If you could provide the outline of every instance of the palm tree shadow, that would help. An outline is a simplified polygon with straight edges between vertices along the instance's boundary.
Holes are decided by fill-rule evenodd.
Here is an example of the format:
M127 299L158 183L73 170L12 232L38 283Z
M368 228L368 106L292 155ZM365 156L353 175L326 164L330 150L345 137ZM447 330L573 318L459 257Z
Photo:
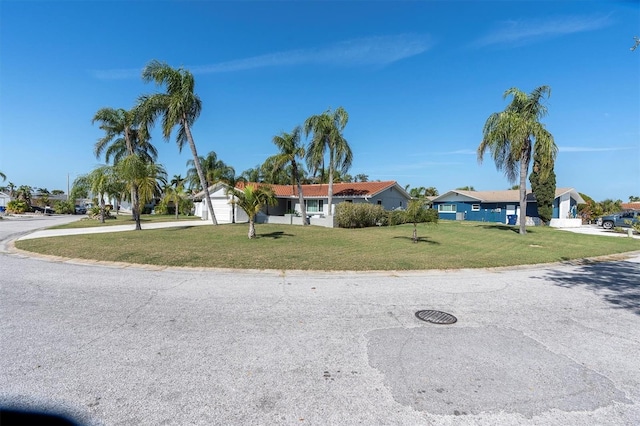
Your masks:
M618 261L616 262L599 262L586 264L575 270L568 271L552 270L541 279L550 280L555 284L565 288L580 287L586 288L591 290L617 309L626 309L640 316L640 263Z
M418 243L426 243L434 245L440 245L441 243L431 240L427 237L418 237ZM394 239L402 239L409 240L413 242L413 238L412 237L400 236L395 236Z
M284 233L284 231L276 231L271 233L259 234L258 233L257 238L266 238L279 239L283 237L293 237L294 235L292 234Z
M511 231L517 233L519 233L519 228L515 226L505 225L478 225L478 227L485 229L493 230L493 229L497 230L506 231ZM533 232L528 229L527 228L527 232Z

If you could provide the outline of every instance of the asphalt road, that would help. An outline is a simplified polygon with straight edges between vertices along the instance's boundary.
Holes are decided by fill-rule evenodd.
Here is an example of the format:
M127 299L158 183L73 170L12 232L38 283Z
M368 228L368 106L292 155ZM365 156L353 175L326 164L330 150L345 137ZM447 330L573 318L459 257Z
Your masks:
M27 222L0 221L0 405L61 411L86 424L126 425L241 424L330 425L640 425L640 254L624 260L505 269L386 273L344 273L208 270L106 266L34 258L9 251L8 240L26 232ZM434 325L415 318L416 310L437 309L458 317L454 325Z

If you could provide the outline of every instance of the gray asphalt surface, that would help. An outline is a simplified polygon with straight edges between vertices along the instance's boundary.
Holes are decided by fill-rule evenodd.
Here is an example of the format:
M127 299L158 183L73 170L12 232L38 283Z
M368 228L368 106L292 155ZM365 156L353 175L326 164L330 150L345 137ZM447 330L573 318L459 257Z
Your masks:
M88 424L126 425L135 424L291 424L507 425L640 425L640 254L609 261L508 269L383 273L343 273L207 270L107 266L45 260L7 251L7 240L25 232L26 222L0 221L0 404L63 411ZM455 315L459 321L451 325L434 325L416 319L415 311L435 308Z

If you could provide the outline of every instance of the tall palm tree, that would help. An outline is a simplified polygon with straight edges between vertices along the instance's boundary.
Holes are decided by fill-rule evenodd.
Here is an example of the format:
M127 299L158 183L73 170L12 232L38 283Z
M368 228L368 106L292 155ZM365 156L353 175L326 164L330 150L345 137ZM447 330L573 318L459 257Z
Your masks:
M342 107L338 107L335 111L328 110L321 114L312 116L307 119L303 126L305 135L314 134L307 150L306 158L310 169L316 171L320 168L324 161L325 150L329 150L328 203L329 215L332 215L331 207L333 195L333 174L336 169L340 169L342 173L346 173L351 165L353 158L352 151L342 133L348 121L348 113Z
M228 188L228 193L232 194L236 199L235 203L243 210L245 211L249 218L249 227L248 238L251 239L255 238L256 234L255 229L255 215L266 205L277 205L277 200L273 191L268 185L247 185L241 190L233 188Z
M498 170L503 170L510 183L515 183L519 174L520 222L519 234L526 234L526 182L533 149L539 158L540 176L545 180L554 164L558 149L551 134L539 120L547 115L547 108L541 102L550 96L551 90L549 86L541 86L534 89L529 95L516 88L510 88L503 94L504 98L512 97L511 103L501 112L491 114L485 124L483 131L483 139L477 151L478 161L482 162L485 151L490 151Z
M301 180L301 174L296 159L302 159L305 155L305 149L301 144L301 126L296 126L291 133L282 132L281 135L277 135L273 137L273 143L279 148L280 153L273 156L273 169L283 169L286 165L291 165L293 181L297 186L299 196L299 200L303 225L308 225Z
M0 179L1 177L3 182L4 181L6 180L6 175L2 172L0 170Z
M95 143L94 152L97 159L104 152L107 163L113 158L113 165L117 164L123 159L134 154L149 163L154 162L157 157L157 149L149 142L148 131L141 131L139 120L139 111L135 109L131 110L108 108L102 108L95 113L92 123L100 122L100 127L106 134ZM141 230L139 204L138 186L134 183L129 186L131 193L132 215L136 225L135 230Z
M181 68L175 69L160 61L152 60L143 70L142 77L145 82L154 82L158 86L165 86L167 92L140 96L139 101L143 122L151 126L157 118L162 117L162 130L164 138L169 141L173 127L178 126L177 143L180 152L186 141L189 145L200 182L205 195L205 201L213 224L217 226L217 223L204 173L201 167L195 143L192 135L191 128L200 114L202 106L200 98L194 93L195 81L193 76L188 70Z

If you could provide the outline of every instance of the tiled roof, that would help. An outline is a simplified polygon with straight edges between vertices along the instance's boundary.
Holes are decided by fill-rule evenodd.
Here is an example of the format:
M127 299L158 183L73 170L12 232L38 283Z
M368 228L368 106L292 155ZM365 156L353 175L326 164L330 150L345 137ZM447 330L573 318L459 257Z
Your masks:
M397 184L396 181L385 181L381 182L365 182L343 183L333 183L333 198L346 197L350 198L357 197L372 196ZM328 184L309 184L301 186L305 198L324 198L328 197ZM298 192L297 185L269 185L273 190L277 197L285 198L286 197L298 198ZM246 183L240 182L235 188L242 189L246 185L268 185L266 184Z
M640 210L640 202L630 202L628 203L622 203L621 205L622 209L627 210Z

